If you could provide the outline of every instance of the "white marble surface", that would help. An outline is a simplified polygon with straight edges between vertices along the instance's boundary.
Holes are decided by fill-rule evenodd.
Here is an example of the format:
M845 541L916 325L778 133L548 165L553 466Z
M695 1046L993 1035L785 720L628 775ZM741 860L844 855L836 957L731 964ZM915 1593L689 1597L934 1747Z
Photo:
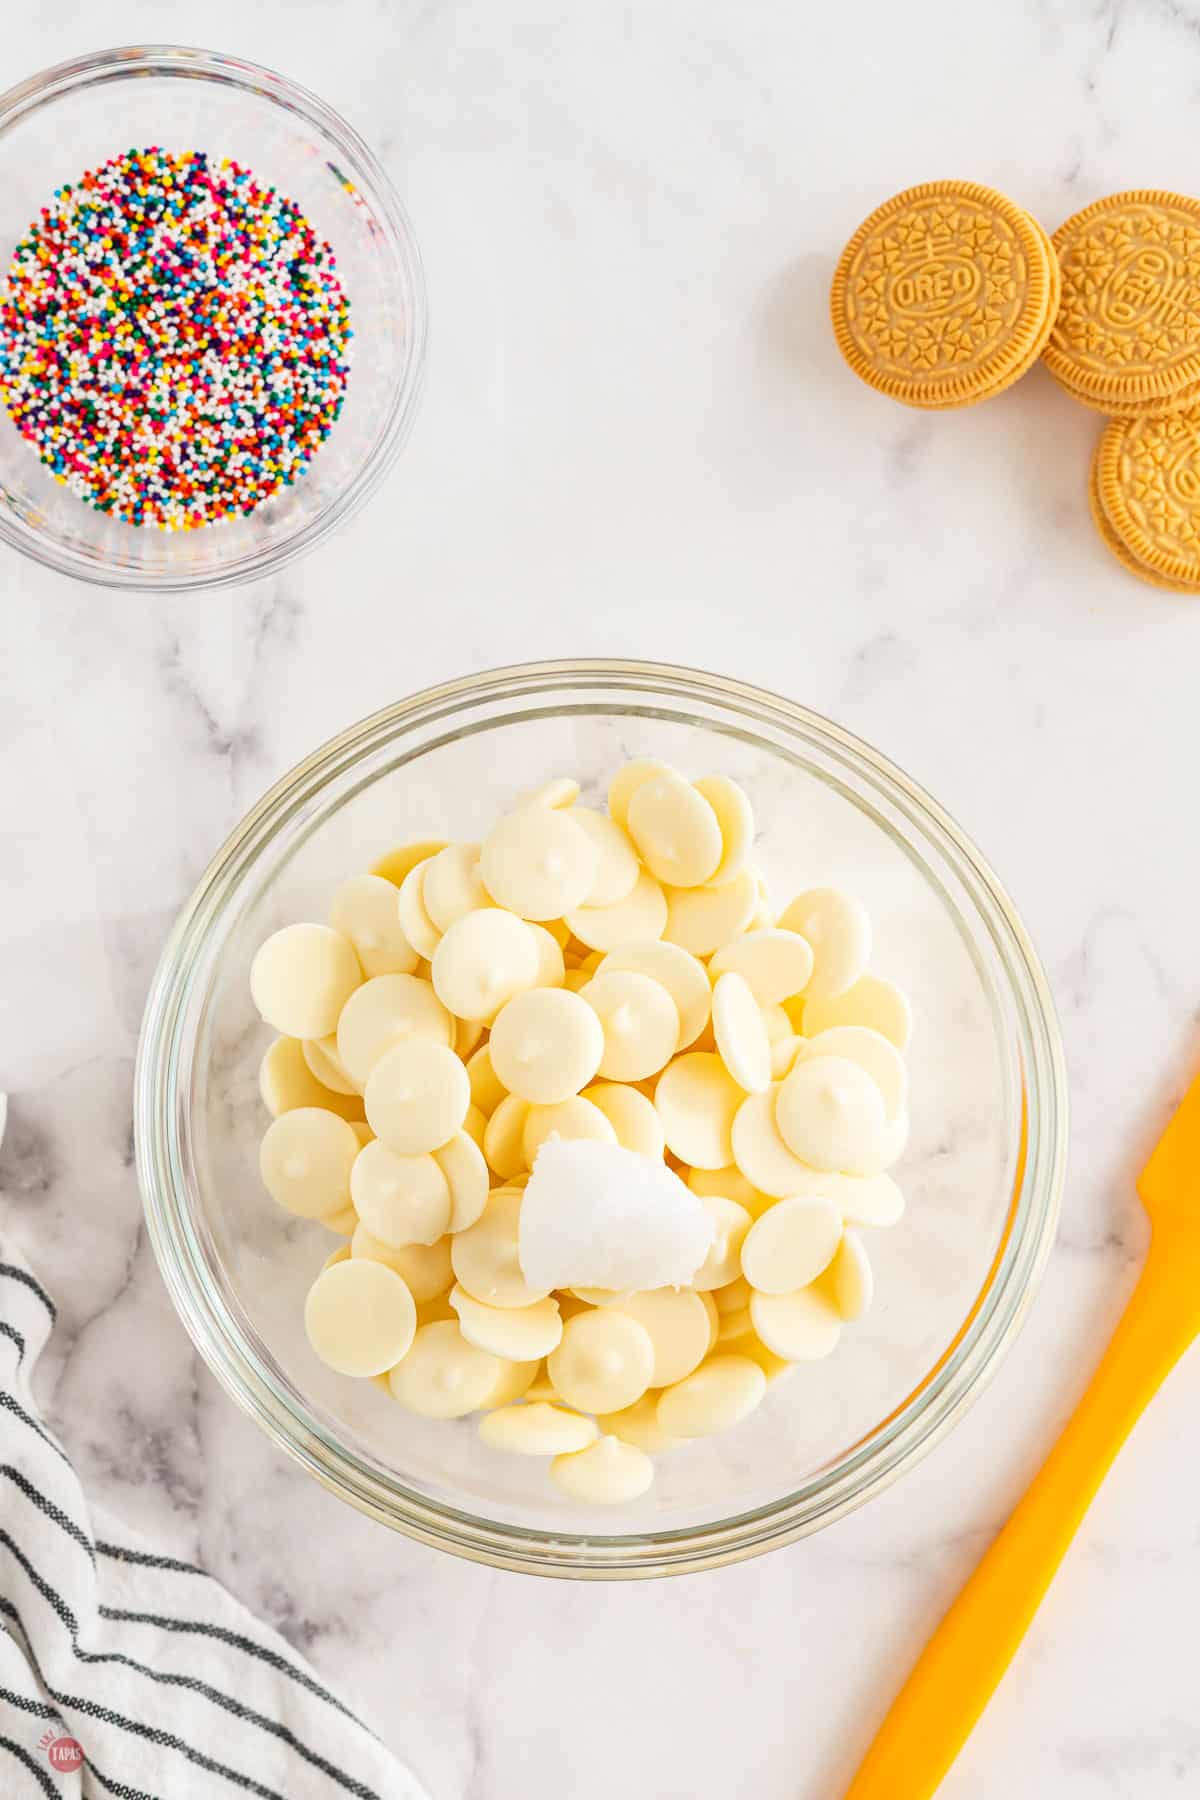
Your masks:
M835 1800L916 1645L969 1569L1069 1408L1127 1291L1145 1238L1131 1176L1200 1047L1200 836L1195 829L1200 606L1132 583L1099 550L1086 515L1083 475L1096 424L1038 372L1000 402L945 418L892 408L840 368L823 315L831 257L866 209L906 182L956 172L1006 188L1050 223L1117 186L1200 187L1195 142L1200 10L1182 0L783 7L771 1L600 7L575 0L288 0L56 2L5 21L0 80L102 43L170 38L242 50L315 85L381 149L410 208L427 262L433 327L428 387L413 439L385 494L336 541L273 583L199 599L127 600L42 574L5 552L0 702L0 1082L13 1096L0 1173L3 1210L62 1302L45 1401L98 1496L176 1551L202 1559L364 1706L441 1800L755 1795L756 1800ZM818 1538L740 1569L651 1586L584 1588L488 1573L394 1539L326 1496L270 1448L215 1387L172 1315L142 1233L130 1148L130 1072L143 993L170 918L226 828L276 775L333 729L416 686L500 661L582 653L679 658L783 689L879 743L950 806L1002 870L1041 948L1061 1009L1073 1085L1072 1163L1062 1233L1033 1320L992 1388L952 1439L886 1497ZM1194 1608L1200 1570L1194 1440L1200 1360L1174 1376L1110 1480L1019 1659L944 1790L947 1800L1159 1800L1200 1791Z

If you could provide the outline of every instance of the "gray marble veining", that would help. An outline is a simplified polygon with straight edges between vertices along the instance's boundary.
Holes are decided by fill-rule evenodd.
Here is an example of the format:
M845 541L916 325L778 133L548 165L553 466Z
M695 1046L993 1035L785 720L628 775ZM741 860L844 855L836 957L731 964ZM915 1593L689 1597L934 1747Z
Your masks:
M6 84L63 55L109 42L201 39L281 66L338 105L384 155L410 210L428 267L432 328L429 380L413 438L385 493L338 538L276 580L239 592L149 602L83 588L4 557L4 654L0 661L0 1083L13 1097L0 1164L1 1203L61 1304L43 1398L97 1498L177 1552L200 1557L363 1706L441 1800L600 1800L615 1790L667 1800L750 1791L760 1800L833 1800L915 1651L1064 1418L1131 1283L1146 1237L1131 1178L1200 1049L1199 840L1194 821L1200 608L1130 581L1100 549L1087 517L1084 475L1097 424L1038 371L998 402L942 419L902 412L856 384L838 363L823 310L831 259L861 215L899 185L955 172L1008 189L1048 223L1117 186L1194 187L1200 17L1190 5L1036 0L986 10L935 0L817 11L760 1L621 9L520 0L500 8L361 1L61 4L7 21L0 73ZM816 1539L734 1571L662 1585L590 1588L533 1582L440 1559L354 1516L282 1460L217 1390L173 1316L141 1227L130 1145L130 1078L142 999L169 920L228 826L278 773L334 730L404 692L465 670L524 657L606 653L682 659L777 687L863 733L932 789L994 860L1038 941L1060 1006L1073 1084L1072 1162L1061 1237L1030 1324L988 1393L942 1448L886 1496ZM1167 1800L1200 1790L1192 1601L1200 1574L1193 1465L1200 1362L1177 1371L1110 1479L1026 1646L944 1790L947 1800Z

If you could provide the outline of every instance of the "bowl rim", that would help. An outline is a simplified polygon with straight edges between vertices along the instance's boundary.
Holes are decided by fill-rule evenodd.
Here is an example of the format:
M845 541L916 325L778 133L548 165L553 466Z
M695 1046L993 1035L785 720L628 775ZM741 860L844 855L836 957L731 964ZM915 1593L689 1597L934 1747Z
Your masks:
M242 89L307 119L361 167L373 186L372 211L381 218L396 266L394 276L404 293L408 351L389 404L357 474L309 520L275 544L261 546L210 569L141 571L90 559L53 538L33 535L0 495L0 539L40 565L94 585L126 591L164 593L207 590L254 581L276 573L316 547L344 523L374 494L396 461L411 429L424 381L428 335L427 288L416 236L391 178L357 130L316 93L277 70L233 54L187 45L161 43L111 46L50 65L0 92L0 139L39 108L84 87L146 76L206 80Z
M508 665L438 684L375 712L330 739L278 780L236 826L209 864L168 936L147 997L135 1071L134 1113L136 1160L150 1241L168 1290L185 1327L221 1384L275 1442L329 1489L370 1516L430 1546L510 1571L588 1579L645 1578L722 1566L785 1544L836 1520L885 1489L944 1436L982 1392L1025 1320L1053 1242L1067 1155L1067 1077L1051 990L1025 926L990 866L946 811L891 761L839 724L767 690L716 674L654 662L591 658ZM1012 1203L991 1270L953 1341L906 1400L836 1462L773 1502L708 1525L597 1537L491 1521L384 1479L345 1445L332 1440L313 1416L284 1397L240 1335L205 1271L203 1251L189 1214L186 1171L178 1148L176 1067L191 964L212 923L250 873L260 849L333 778L410 728L471 707L571 689L636 691L752 717L816 746L868 778L952 865L977 909L1002 966L1019 1038L1022 1116Z

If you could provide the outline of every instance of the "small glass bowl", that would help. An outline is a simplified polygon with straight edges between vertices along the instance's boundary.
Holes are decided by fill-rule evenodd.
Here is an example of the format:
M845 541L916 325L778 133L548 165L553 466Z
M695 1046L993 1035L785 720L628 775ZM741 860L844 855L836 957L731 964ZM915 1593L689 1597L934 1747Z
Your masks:
M641 1577L711 1567L767 1550L828 1523L888 1485L951 1426L989 1377L1024 1316L1052 1240L1065 1155L1065 1074L1050 994L1030 942L1006 894L972 845L933 801L875 751L802 707L741 683L663 665L594 661L532 665L481 674L415 696L369 718L315 752L263 797L216 856L172 932L148 998L136 1076L136 1149L150 1236L168 1288L187 1328L219 1379L274 1439L344 1500L429 1544L512 1570L595 1578ZM257 1066L270 1040L248 997L248 965L260 941L286 921L325 918L334 885L404 840L479 837L515 794L557 774L574 774L597 805L616 766L630 756L661 757L689 773L728 772L750 793L759 834L754 854L780 904L805 887L831 882L861 894L876 929L872 966L898 980L914 998L911 1144L896 1172L909 1204L895 1228L868 1234L877 1298L825 1362L797 1366L738 1429L660 1456L653 1490L628 1508L579 1510L555 1490L541 1461L487 1450L472 1419L447 1425L410 1416L373 1383L342 1379L319 1363L304 1338L304 1292L337 1239L275 1208L259 1185L256 1148L267 1121L257 1091Z
M304 473L246 517L179 534L121 523L96 510L58 484L0 406L0 538L47 566L102 585L162 592L239 583L267 575L308 550L349 517L377 487L397 456L412 421L423 368L426 321L425 291L416 242L392 184L359 135L316 96L265 67L208 51L170 45L110 49L50 68L0 95L0 273L54 189L130 146L206 151L215 158L231 157L294 201L333 251L350 301L355 357L340 418Z

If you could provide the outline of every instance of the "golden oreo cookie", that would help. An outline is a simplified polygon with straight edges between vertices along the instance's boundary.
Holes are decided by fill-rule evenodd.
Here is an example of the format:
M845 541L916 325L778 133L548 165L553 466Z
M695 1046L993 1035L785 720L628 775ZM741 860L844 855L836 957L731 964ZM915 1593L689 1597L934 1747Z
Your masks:
M1026 357L994 385L979 393L972 395L970 401L948 400L931 403L938 410L948 410L961 405L988 399L1007 388L1029 371L1042 355L1044 333L1043 338L1035 339ZM1030 216L1043 241L1051 276L1051 287L1047 313L1047 330L1056 313L1061 292L1061 285L1057 262L1049 237L1039 223Z
M1137 560L1117 535L1105 511L1099 494L1098 469L1100 442L1091 462L1088 490L1089 509L1098 534L1106 549L1128 572L1149 585L1176 592L1200 592L1200 583L1195 588L1168 581Z
M1049 239L1030 216L997 191L971 183L946 181L921 185L894 196L863 222L841 255L831 288L831 314L838 345L849 366L868 384L906 404L927 409L963 405L992 396L1021 375L1039 355L1053 323L1057 279Z
M1188 592L1200 592L1200 409L1163 416L1111 421L1100 439L1094 462L1094 514L1108 547L1134 572L1157 585Z
M1052 236L1062 269L1062 303L1043 358L1048 368L1073 396L1100 408L1133 417L1132 408L1157 413L1174 410L1193 398L1200 383L1200 200L1158 191L1134 190L1102 199L1069 218Z
M1059 374L1058 383L1070 397L1092 410L1111 418L1130 419L1146 416L1165 416L1171 413L1192 409L1200 404L1200 382L1189 384L1171 396L1154 401L1121 401L1113 399L1102 401L1076 388Z

